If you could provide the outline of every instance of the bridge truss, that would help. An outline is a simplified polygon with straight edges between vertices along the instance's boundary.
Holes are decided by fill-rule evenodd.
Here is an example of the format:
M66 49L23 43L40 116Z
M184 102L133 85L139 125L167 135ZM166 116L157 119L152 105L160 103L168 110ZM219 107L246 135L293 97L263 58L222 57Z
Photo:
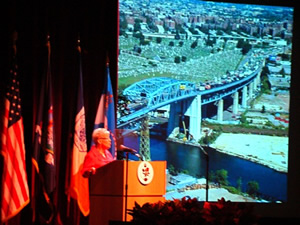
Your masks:
M133 84L124 90L123 94L127 96L130 101L135 102L135 106L130 114L121 117L118 121L118 127L124 126L128 123L140 120L142 118L149 112L174 102L194 97L199 94L202 96L201 103L202 105L211 103L223 98L226 96L230 95L237 91L241 90L244 86L248 85L257 75L261 71L261 67L260 67L250 75L240 80L229 83L212 89L206 90L201 91L196 88L196 84L191 82L185 81L176 80L171 78L163 77L157 77L143 80Z
M195 83L190 82L186 81L181 81L170 78L164 77L157 77L140 81L130 86L124 90L123 95L128 96L128 100L136 102L137 106L135 107L137 108L136 112L123 117L120 119L124 122L131 120L136 117L142 116L148 112L160 107L167 105L173 102L196 96L197 94Z

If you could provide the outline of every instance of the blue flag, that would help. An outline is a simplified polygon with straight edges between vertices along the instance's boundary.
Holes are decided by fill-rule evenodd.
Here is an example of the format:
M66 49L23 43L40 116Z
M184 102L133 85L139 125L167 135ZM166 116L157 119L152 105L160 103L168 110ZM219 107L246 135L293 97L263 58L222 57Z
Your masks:
M107 65L107 75L103 91L100 99L94 125L94 129L101 128L105 128L109 131L111 135L112 145L110 151L113 157L116 158L116 149L115 128L115 109L113 91L110 76L109 68Z

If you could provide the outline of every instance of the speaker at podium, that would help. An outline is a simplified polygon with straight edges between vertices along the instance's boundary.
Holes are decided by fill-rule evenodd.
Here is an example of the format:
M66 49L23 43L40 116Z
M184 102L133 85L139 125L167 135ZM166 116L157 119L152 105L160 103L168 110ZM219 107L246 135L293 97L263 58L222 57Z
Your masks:
M110 221L129 221L133 218L127 214L128 210L133 208L136 201L140 206L147 202L152 203L160 201L165 201L166 185L166 161L140 161L116 160L98 169L94 175L90 177L90 208L89 225L109 225Z

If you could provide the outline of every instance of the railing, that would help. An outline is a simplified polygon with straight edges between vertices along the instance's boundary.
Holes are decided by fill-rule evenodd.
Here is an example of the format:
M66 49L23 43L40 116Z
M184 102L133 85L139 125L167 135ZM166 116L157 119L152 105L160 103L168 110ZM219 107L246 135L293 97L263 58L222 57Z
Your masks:
M132 85L125 89L123 93L128 96L129 100L134 100L139 102L137 110L129 114L118 119L118 127L122 126L131 122L143 118L147 113L159 108L177 101L180 101L200 95L202 96L201 100L202 105L210 103L216 101L234 93L238 91L253 81L257 75L260 70L261 72L261 66L249 75L239 80L235 81L216 87L206 90L201 91L197 89L195 84L191 82L185 81L180 81L173 79L164 77L147 79L136 83Z

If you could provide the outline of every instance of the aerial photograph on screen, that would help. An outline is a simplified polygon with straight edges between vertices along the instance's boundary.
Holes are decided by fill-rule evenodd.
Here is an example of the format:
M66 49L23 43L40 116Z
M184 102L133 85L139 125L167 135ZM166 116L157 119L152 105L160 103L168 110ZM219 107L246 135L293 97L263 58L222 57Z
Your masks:
M121 133L124 145L137 149L146 161L167 161L166 199L177 199L187 196L204 201L216 201L223 197L227 200L242 202L282 203L287 201L288 158L289 144L289 123L293 17L293 7L192 0L119 0L118 94L117 113L117 126Z

